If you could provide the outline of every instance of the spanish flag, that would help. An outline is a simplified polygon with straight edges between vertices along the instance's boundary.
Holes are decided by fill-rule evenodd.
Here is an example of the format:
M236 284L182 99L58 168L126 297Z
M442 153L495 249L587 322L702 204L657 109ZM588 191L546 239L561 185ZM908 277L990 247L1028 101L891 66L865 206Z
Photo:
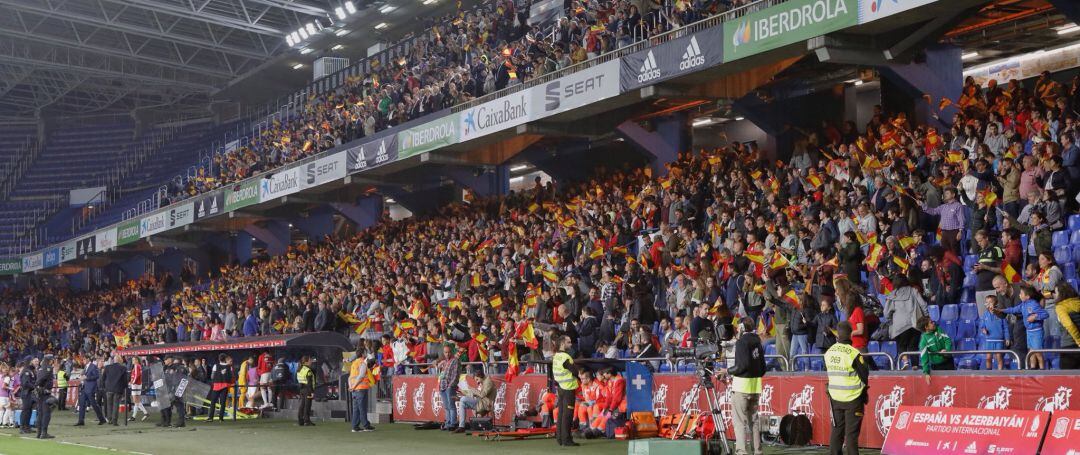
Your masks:
M801 306L797 293L793 289L789 289L782 297L784 301L797 308L800 308Z
M755 170L750 173L750 177L754 180L755 180L759 179L762 175L762 171L758 170Z
M909 250L917 244L914 238L910 236L901 237L898 241L899 245L905 250Z
M481 282L481 278L479 273L473 273L471 278L470 283L472 287L476 287L480 286Z
M273 323L273 329L278 332L282 332L286 326L286 322L283 320L278 320Z
M938 107L939 111L940 111L953 104L952 100L946 97L942 97L938 103Z
M751 253L747 252L743 255L752 262L763 265L765 262L765 257L761 254Z
M525 297L525 307L531 307L538 305L538 296L534 287L530 284L526 292Z
M535 335L535 331L531 320L518 325L516 336L525 342L526 346L532 349L539 347L539 342Z
M893 256L893 262L905 272L909 269L910 265L905 259L899 256Z
M463 301L457 298L452 298L448 300L448 307L451 309L463 309Z
M820 187L823 182L821 178L816 173L812 173L807 176L807 181L810 185L812 189L816 189Z
M617 246L612 248L612 253L626 255L628 254L628 248L625 246Z
M979 190L978 193L982 201L986 207L992 207L998 202L998 197L992 188L988 187L981 190Z
M489 297L488 302L492 308L497 309L501 307L503 303L502 299L500 294L497 293Z
M790 266L790 261L786 257L779 253L774 253L773 259L770 264L770 269L781 269Z
M353 327L353 331L358 335L362 335L370 328L371 324L371 318L365 318L355 325Z
M1017 283L1021 281L1021 276L1008 262L1004 262L1002 269L1003 274L1006 279L1011 283Z
M476 345L479 356L482 361L486 362L488 358L488 349L485 343L487 339L486 335L482 334L477 334L473 339Z
M528 206L528 212L531 213L535 212L536 211L540 208L540 206L534 202Z
M601 247L597 247L589 255L590 259L597 259L604 256L604 249Z
M558 282L559 278L557 274L555 272L548 270L544 270L542 273L543 277L548 281L553 282Z
M122 348L126 348L130 343L130 337L127 332L123 331L117 331L113 333L113 334L117 347Z
M951 150L947 152L945 162L952 164L957 164L963 162L965 157L964 153L960 151L955 150Z
M505 374L505 379L507 383L512 383L514 379L520 372L520 366L518 357L516 344L511 341L508 345L508 368Z
M884 251L884 247L881 245L873 242L870 246L868 254L864 262L867 266L868 265L873 268L876 268L881 259L881 257Z

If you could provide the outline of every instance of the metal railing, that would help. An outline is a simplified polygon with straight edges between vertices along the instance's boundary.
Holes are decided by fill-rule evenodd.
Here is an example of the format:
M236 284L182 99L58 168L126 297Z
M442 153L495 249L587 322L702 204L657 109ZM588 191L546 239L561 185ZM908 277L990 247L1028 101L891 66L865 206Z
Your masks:
M1045 354L1049 353L1058 354L1075 354L1080 355L1080 348L1055 348L1051 349L1037 349L1028 351L1025 357L1024 369L1029 365L1034 354ZM1045 358L1044 360L1044 367L1045 365Z
M1021 363L1021 358L1016 352L1009 350L965 350L963 351L949 351L935 352L932 354L953 357L964 355L993 354L1000 354L1011 355L1016 361L1018 369L1026 369L1027 365ZM899 354L897 358L902 359L909 357L914 356L918 359L923 354L919 351L907 351Z
M861 355L872 357L884 357L888 360L889 364L888 370L891 371L896 370L897 363L893 356L884 352L868 352ZM808 359L819 358L824 359L824 353L819 353L817 354L800 354L792 356L791 362L793 362L798 369L798 360L803 359ZM810 362L805 362L808 367ZM801 369L797 371L808 371ZM792 372L796 370L788 370Z

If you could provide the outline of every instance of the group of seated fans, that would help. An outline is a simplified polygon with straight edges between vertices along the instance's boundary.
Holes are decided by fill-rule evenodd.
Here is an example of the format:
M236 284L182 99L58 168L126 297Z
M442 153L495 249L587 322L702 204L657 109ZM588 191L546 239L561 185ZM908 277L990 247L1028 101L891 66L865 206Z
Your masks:
M773 353L786 358L823 351L835 342L837 321L851 322L853 346L867 353L890 347L896 368L930 370L958 368L1078 368L1077 354L1032 353L1030 365L1017 365L1005 353L1056 347L1075 348L1080 340L1076 263L1080 254L1080 217L1076 216L1080 166L1075 109L1080 106L1075 82L1069 90L1044 77L1031 86L981 87L970 80L960 100L939 102L959 106L949 128L913 124L904 114L877 113L861 132L850 122L838 129L827 122L795 139L790 159L774 160L752 143L684 153L658 173L649 168L597 169L589 181L541 184L539 178L531 190L447 205L434 214L380 223L352 236L296 245L285 254L195 274L151 276L110 289L77 294L43 286L5 293L0 301L0 360L10 365L31 354L50 353L81 363L123 346L315 331L336 331L350 335L368 352L378 352L384 375L423 372L448 352L458 361L495 363L506 381L554 355L550 332L569 334L579 357L641 358L661 372L671 368L663 358L668 348L692 346L701 331L738 319L753 318ZM600 384L587 375L577 416L589 428L610 409ZM953 357L948 351L976 349L1000 351ZM791 368L814 368L813 362L792 362ZM618 376L604 371L604 382Z
M311 95L288 119L275 122L235 150L215 156L213 166L204 166L197 177L173 188L173 199L181 199L228 184L401 124L596 57L619 48L751 2L747 0L679 0L670 2L610 0L577 0L568 2L564 17L554 23L530 25L528 3L511 0L485 1L473 11L460 11L436 21L416 40L407 55L387 64L376 65L368 74L354 76L331 92Z

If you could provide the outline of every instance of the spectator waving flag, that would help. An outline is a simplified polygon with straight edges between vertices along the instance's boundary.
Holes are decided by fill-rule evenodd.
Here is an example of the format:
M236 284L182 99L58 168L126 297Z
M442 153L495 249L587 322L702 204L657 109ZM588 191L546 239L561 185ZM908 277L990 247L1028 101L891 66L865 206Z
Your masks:
M508 368L505 374L505 378L506 382L511 383L520 371L520 367L516 343L510 342L507 349L508 355Z
M1005 262L1002 268L1002 272L1005 278L1011 283L1017 283L1021 281L1021 276L1009 262Z

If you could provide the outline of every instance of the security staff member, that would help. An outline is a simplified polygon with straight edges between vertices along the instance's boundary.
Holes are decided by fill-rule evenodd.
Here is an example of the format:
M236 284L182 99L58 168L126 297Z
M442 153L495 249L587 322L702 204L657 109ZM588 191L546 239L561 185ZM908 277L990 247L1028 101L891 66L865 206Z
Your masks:
M728 374L732 376L731 388L733 392L732 397L734 412L734 430L736 438L735 455L753 454L758 455L763 453L761 443L761 425L757 415L760 395L762 391L762 378L767 371L761 339L755 331L755 324L752 318L743 318L738 327L740 335L735 345L734 365L730 368L718 370L720 376Z
M186 411L186 406L181 397L177 397L174 390L172 395L165 397L159 397L158 400L166 400L161 405L164 407L161 409L162 421L158 426L166 427L171 425L177 428L185 427ZM169 357L165 359L163 371L166 376L166 380L178 385L180 379L186 378L189 374L188 370L183 363L178 361L174 357ZM177 411L178 423L174 425L172 424L173 408L175 407Z
M53 357L47 356L42 362L36 376L35 389L36 395L38 416L37 423L37 439L51 439L55 437L47 433L51 418L52 406L55 405L55 399L52 395L52 389L54 385L54 373L52 367L54 362Z
M66 401L69 384L68 383L68 373L65 368L64 362L60 362L57 367L56 376L56 386L58 390L58 410L66 410Z
M25 365L20 375L20 386L18 395L21 400L20 429L20 434L27 434L31 433L30 426L30 419L32 414L35 395L34 390L37 379L37 371L40 363L39 359L35 358Z
M312 400L314 396L315 378L314 370L311 368L312 360L309 356L303 356L297 374L297 381L299 385L300 401L300 408L298 412L298 426L315 426L311 421L311 410Z
M866 402L869 368L858 350L850 345L852 328L849 322L839 322L837 329L837 342L824 354L828 378L828 388L833 418L833 423L830 441L830 455L858 455L858 440Z
M572 349L573 343L571 337L567 335L559 335L557 345L558 351L552 359L552 376L558 385L557 402L557 442L562 446L578 446L579 444L573 441L571 431L577 391L579 384L577 378L577 369L574 365L574 361L568 352Z

